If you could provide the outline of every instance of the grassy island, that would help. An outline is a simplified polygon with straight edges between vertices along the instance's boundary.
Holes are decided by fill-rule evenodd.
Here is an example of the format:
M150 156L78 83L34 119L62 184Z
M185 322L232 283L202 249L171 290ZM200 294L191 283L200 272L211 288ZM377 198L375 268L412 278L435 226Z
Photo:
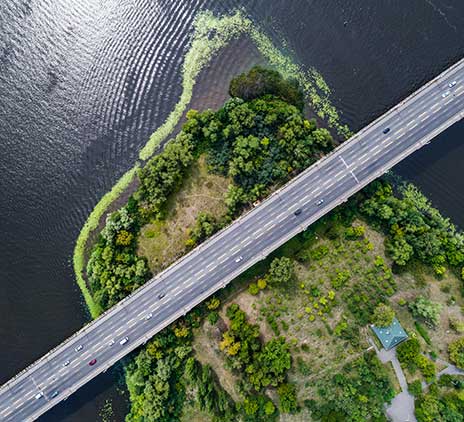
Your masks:
M411 391L416 397L416 413L419 421L462 421L464 412L463 379L457 376L439 376L445 361L464 367L464 334L462 268L464 264L464 236L413 187L385 180L375 182L274 252L270 257L251 268L222 291L155 336L147 345L132 354L124 363L131 406L126 422L170 421L387 421L383 407L401 390L391 366L380 362L370 344L374 339L369 323L386 324L397 316L410 338L398 347L398 356ZM96 304L105 311L190 250L227 225L258 200L265 197L334 148L331 134L303 116L303 96L298 83L272 70L257 67L230 82L231 98L218 111L189 111L182 130L164 149L137 171L138 187L125 206L110 215L87 261L88 289Z

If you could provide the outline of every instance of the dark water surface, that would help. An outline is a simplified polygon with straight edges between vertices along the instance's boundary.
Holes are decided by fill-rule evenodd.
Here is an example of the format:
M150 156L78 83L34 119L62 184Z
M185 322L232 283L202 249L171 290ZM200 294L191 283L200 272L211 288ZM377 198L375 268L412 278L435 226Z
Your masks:
M170 0L0 0L0 384L82 326L88 318L73 276L71 260L75 240L83 223L97 201L134 162L140 149L173 108L181 92L180 65L187 49L194 15L203 8L225 13L240 6L275 40L293 52L304 67L317 67L332 88L332 100L353 130L359 129L427 81L464 56L464 3L460 0L392 0L384 3L367 0L260 0L256 1ZM464 159L464 124L460 122L439 137L431 144L396 167L397 172L415 182L445 214L464 227L464 180L461 175ZM117 370L95 379L63 404L42 417L42 421L93 421L98 419L98 409L107 398L114 397L115 421L123 420L126 402L116 392ZM252 48L230 48L228 57L206 70L202 77L217 93L233 71L246 68L260 59ZM207 98L216 94L201 92Z

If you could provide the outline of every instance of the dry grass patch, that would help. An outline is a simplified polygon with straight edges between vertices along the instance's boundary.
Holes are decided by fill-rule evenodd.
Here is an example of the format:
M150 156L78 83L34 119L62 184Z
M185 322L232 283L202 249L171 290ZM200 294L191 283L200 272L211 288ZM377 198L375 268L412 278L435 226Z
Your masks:
M222 217L227 211L224 198L229 183L229 179L209 173L203 155L191 168L188 176L184 181L182 188L169 200L167 207L167 219L160 221L155 221L143 227L139 238L138 255L147 257L149 267L154 274L167 267L186 252L185 242L189 238L188 229L194 225L199 212L207 212L218 218Z
M232 397L235 402L240 401L238 394L235 388L238 382L238 378L231 372L225 369L224 353L219 348L219 343L222 339L222 332L218 327L225 324L219 320L217 324L213 326L207 321L204 321L200 328L194 331L194 336L193 347L197 360L201 362L204 365L209 365L216 374L222 387Z

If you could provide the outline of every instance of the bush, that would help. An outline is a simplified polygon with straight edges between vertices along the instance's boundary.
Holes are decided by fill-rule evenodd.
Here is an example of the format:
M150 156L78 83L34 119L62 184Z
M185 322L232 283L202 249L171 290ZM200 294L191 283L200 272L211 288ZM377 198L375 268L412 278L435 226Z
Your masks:
M395 316L394 310L390 306L381 303L375 308L374 313L372 319L373 324L377 327L387 327L391 325Z
M261 278L257 280L257 285L260 290L262 290L266 288L267 287L267 283L265 279L263 278Z
M464 321L458 317L452 316L449 320L450 327L457 333L460 334L464 333Z
M215 311L213 311L209 313L207 318L209 322L211 325L215 325L219 319L219 314Z
M456 340L450 343L448 347L448 351L450 356L450 361L455 364L458 368L463 369L464 369L464 337L461 338Z
M249 287L248 288L248 292L252 295L256 295L258 294L260 290L257 284L255 283L250 283Z

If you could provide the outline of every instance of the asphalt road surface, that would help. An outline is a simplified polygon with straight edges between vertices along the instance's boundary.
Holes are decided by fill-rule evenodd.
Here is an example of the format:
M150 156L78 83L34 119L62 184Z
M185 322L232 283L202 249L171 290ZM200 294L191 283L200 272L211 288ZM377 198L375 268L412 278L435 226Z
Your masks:
M155 334L219 289L281 245L407 156L464 116L464 60L462 60L396 106L304 172L262 203L154 278L140 289L27 368L0 388L0 420L21 422L34 420L134 349L148 340ZM126 336L129 340L124 344L119 344ZM93 358L97 360L94 365L88 365ZM302 210L298 216L293 213L298 209ZM153 316L147 319L149 312ZM81 350L75 350L80 344Z

